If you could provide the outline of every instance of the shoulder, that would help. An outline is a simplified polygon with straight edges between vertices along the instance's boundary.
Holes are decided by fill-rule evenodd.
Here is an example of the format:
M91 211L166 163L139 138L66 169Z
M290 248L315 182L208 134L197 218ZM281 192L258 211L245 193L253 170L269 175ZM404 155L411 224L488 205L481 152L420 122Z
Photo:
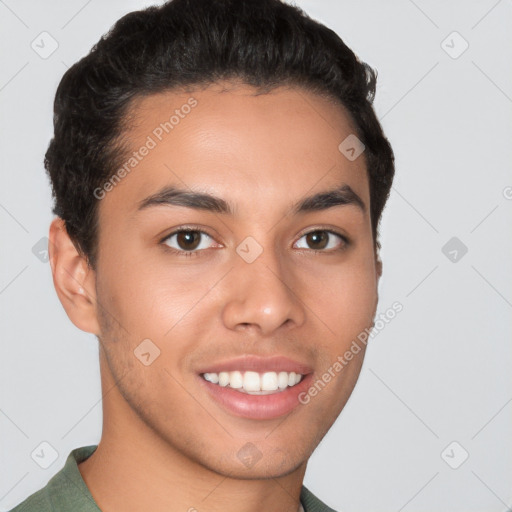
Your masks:
M303 485L302 488L300 498L302 504L305 512L337 512L331 508L323 502L318 498L310 491Z
M98 512L99 510L95 503L80 474L77 464L89 457L96 448L97 444L73 449L68 456L64 465L47 483L44 487L33 493L9 512L51 512L72 510L75 512Z
M54 510L52 506L51 502L48 496L47 487L43 487L43 488L37 491L28 497L9 512L30 512L34 511L41 512L51 512Z

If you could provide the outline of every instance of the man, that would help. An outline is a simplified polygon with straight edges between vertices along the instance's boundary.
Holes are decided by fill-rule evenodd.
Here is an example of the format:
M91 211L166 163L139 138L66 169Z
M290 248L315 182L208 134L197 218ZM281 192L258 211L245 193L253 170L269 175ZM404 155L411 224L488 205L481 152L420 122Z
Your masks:
M50 258L55 288L69 319L80 329L98 336L103 400L103 432L99 444L72 450L63 469L44 487L13 510L18 511L159 511L316 512L332 510L302 485L308 459L341 412L355 386L364 358L365 342L342 364L339 357L372 326L378 302L378 281L382 271L379 255L378 225L394 176L393 154L372 109L376 75L332 31L314 21L297 8L276 0L173 0L163 5L125 15L86 57L67 71L56 92L54 135L44 161L54 190L56 218L50 226Z

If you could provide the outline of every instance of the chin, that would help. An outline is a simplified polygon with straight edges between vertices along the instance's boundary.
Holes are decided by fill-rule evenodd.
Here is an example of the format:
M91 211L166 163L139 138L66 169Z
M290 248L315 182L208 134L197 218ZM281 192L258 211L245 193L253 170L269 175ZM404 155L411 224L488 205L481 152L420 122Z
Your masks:
M307 453L302 458L294 449L294 453L287 453L282 449L278 449L272 452L266 452L257 448L254 444L247 442L242 449L234 452L231 458L224 457L220 460L216 458L216 464L209 466L210 470L227 477L248 480L260 480L284 477L296 471L307 463Z

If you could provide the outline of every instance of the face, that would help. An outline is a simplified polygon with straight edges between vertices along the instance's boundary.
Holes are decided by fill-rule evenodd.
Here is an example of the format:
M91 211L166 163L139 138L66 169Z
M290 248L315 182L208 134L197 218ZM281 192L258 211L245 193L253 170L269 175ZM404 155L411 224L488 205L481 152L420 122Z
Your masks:
M114 182L99 191L99 247L95 279L101 340L107 364L105 368L118 383L123 399L147 428L146 435L156 436L173 451L220 474L250 478L267 478L287 474L302 466L343 409L355 385L364 358L365 346L339 371L332 369L362 331L371 326L377 303L378 277L369 211L369 192L364 156L350 160L337 148L355 129L343 108L305 90L281 88L257 97L251 87L240 84L222 92L218 84L192 93L165 93L144 98L132 107L132 125L125 136L134 156ZM245 392L263 384L271 389L255 394ZM244 460L256 455L260 462L249 468ZM337 194L304 201L312 196L337 190ZM218 199L179 194L178 189L189 194L207 194ZM328 383L322 376L332 368ZM317 383L317 393L306 393Z

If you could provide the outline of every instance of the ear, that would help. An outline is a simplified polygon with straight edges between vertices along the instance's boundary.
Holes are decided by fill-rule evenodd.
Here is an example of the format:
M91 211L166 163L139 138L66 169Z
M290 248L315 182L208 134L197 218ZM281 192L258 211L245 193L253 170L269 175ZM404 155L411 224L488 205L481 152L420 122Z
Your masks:
M374 325L375 317L377 311L379 298L378 291L378 286L380 279L382 275L382 261L378 252L378 250L375 254L375 263L376 275L377 279L376 282L377 290L376 288L375 301L374 308L372 318L372 325Z
M376 269L377 281L379 281L382 274L382 261L379 254L377 254L376 257Z
M63 219L58 217L51 222L49 233L49 257L55 290L68 316L75 326L84 331L98 335L100 330L97 318L96 295L96 273L88 264L86 257L79 253L68 235Z

